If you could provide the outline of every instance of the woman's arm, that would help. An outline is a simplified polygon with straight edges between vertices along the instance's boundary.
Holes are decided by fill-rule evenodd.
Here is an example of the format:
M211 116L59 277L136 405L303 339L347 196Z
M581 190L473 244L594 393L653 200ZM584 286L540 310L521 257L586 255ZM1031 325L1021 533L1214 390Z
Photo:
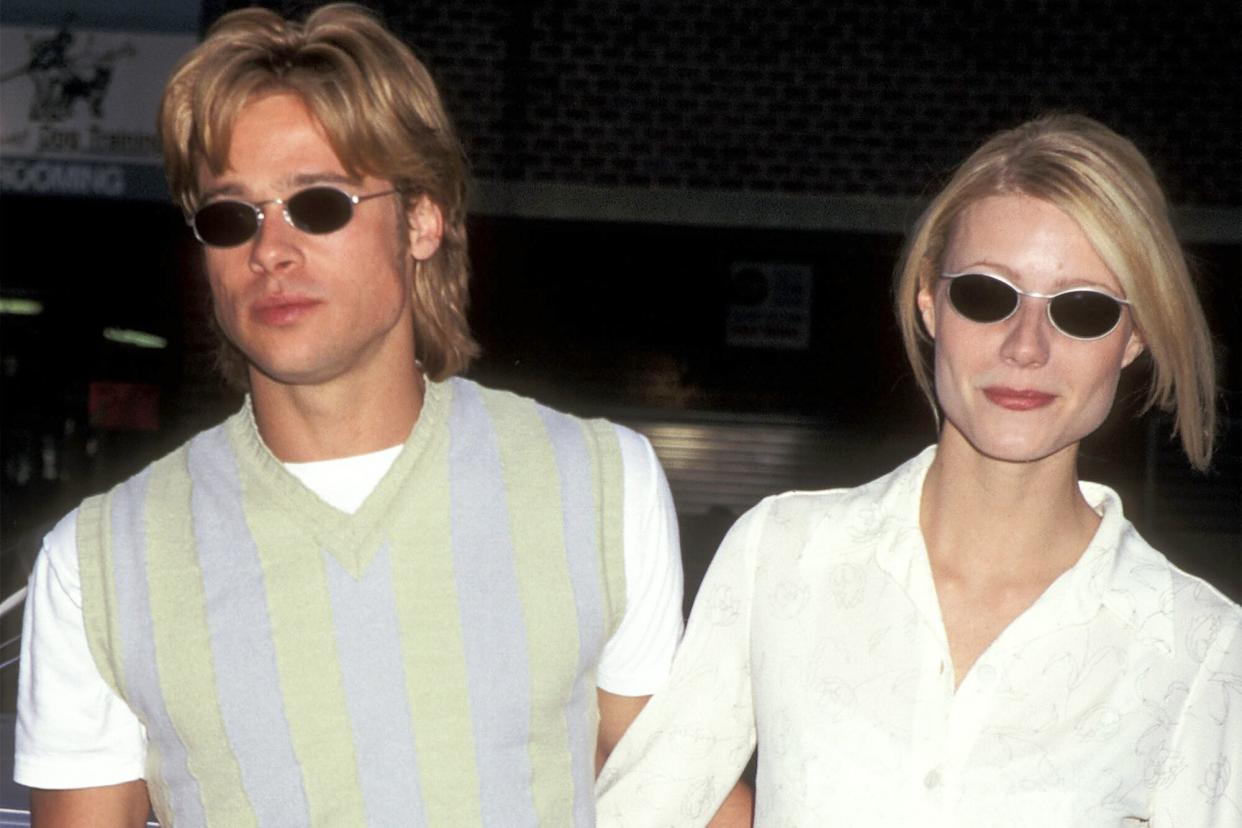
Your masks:
M656 693L619 742L601 772L597 786L597 817L600 828L655 824L707 825L736 783L755 746L756 734L751 691L749 642L754 550L763 523L764 505L743 516L726 537L702 583L667 686Z
M1162 753L1160 766L1147 769L1147 777L1154 779L1157 788L1152 799L1151 823L1153 827L1191 825L1213 826L1242 825L1242 619L1234 607L1209 648L1201 668L1187 695L1168 750Z

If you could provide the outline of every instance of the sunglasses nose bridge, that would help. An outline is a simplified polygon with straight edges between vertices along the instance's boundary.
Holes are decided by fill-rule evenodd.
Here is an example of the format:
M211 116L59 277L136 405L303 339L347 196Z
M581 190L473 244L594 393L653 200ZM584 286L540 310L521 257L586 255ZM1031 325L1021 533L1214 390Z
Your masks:
M1015 295L1015 305L1010 314L1010 318L1023 313L1025 307L1042 317L1053 330L1061 331L1054 318L1052 303L1056 296L1033 291L1024 290L1010 286Z
M1015 306L1009 318L1019 317L1018 322L1020 326L1025 320L1022 314L1033 314L1036 324L1047 323L1053 330L1059 330L1053 318L1051 297L1035 292L1015 290L1016 298Z
M1038 300L1043 304L1043 315L1046 322L1050 328L1058 333L1069 336L1056 321L1053 305L1052 297L1046 297Z
M284 247L288 245L288 231L282 229L282 224L276 217L283 217L284 224L295 231L299 230L289 213L286 202L281 199L273 199L252 205L255 211L256 221L255 229L249 240L259 248ZM268 222L269 213L275 223Z
M1007 326L1001 348L1002 355L1008 360L1016 364L1025 366L1042 364L1047 360L1051 338L1055 335L1056 327L1047 308L1048 299L1027 295L1019 292L1015 308L1005 322Z

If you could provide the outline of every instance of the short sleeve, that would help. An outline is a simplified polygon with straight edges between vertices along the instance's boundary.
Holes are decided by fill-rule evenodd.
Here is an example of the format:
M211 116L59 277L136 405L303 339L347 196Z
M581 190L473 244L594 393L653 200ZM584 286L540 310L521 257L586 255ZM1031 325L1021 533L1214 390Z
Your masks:
M596 681L600 688L619 695L640 696L653 694L666 680L683 627L682 608L683 579L677 521L667 479L648 440L632 430L615 425L619 440L624 482L623 551L626 593L625 612L621 622L602 652Z
M15 764L14 780L28 787L66 789L116 784L143 778L146 749L145 730L124 701L115 694L100 674L89 651L82 613L76 534L76 511L60 521L47 537L33 567L25 603L18 688Z

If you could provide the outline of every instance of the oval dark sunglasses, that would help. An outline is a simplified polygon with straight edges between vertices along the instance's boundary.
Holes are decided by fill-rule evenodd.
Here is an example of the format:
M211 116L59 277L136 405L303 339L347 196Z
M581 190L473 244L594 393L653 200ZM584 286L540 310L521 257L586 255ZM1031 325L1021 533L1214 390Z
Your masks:
M284 220L299 231L318 235L330 233L342 228L352 219L354 207L364 201L401 192L395 189L364 195L353 195L331 185L315 185L301 190L284 199L279 198L256 202L249 202L238 199L220 199L200 207L187 221L200 241L209 246L227 248L242 244L255 236L265 218L264 205L275 204L281 207Z
M950 303L958 314L971 321L987 324L1001 322L1009 318L1016 312L1023 296L1047 300L1047 316L1052 326L1062 334L1073 339L1088 341L1102 338L1112 332L1119 323L1124 306L1131 303L1095 287L1075 287L1051 294L1022 290L1002 277L988 273L969 271L943 275L939 278L949 281L948 292Z

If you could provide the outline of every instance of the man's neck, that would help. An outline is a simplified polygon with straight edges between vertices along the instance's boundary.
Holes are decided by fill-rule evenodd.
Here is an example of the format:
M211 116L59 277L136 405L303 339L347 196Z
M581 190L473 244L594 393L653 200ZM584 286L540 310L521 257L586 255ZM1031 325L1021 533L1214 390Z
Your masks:
M255 420L259 433L274 456L284 462L308 462L360 455L401 444L407 439L421 412L425 390L423 376L413 366L408 375L384 384L371 383L362 389L343 382L320 386L288 385L252 375L251 396Z

